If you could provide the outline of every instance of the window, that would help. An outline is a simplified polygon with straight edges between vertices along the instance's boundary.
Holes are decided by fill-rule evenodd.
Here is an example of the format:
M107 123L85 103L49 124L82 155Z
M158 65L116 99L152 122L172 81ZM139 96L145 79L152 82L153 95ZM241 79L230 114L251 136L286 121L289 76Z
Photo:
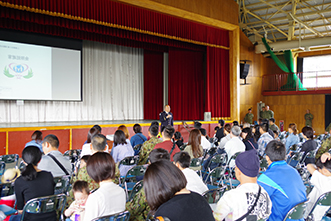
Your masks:
M331 55L324 55L322 56L304 57L303 60L303 73L302 82L304 87L307 88L331 88Z

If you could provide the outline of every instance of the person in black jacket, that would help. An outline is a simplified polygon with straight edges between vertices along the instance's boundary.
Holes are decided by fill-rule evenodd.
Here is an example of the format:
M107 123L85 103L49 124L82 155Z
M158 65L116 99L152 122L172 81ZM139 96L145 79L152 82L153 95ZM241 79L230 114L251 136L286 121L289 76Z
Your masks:
M171 112L169 111L171 110L169 105L167 105L164 107L164 111L159 114L161 123L161 132L163 132L164 128L168 125L174 126L173 125L173 116Z
M216 141L217 143L220 142L221 139L225 136L224 131L224 127L225 121L221 119L221 120L218 121L219 127L219 129L217 131L215 136L217 139Z

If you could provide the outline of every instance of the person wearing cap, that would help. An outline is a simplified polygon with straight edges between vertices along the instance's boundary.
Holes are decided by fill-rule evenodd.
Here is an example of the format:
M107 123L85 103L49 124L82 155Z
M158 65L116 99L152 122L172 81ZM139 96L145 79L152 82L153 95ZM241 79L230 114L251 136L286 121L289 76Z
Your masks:
M306 195L306 189L300 176L297 170L292 167L286 163L285 159L286 151L284 144L282 142L273 140L268 143L265 150L266 158L268 165L267 169L258 179L258 184L262 186L268 193L272 201L272 212L268 220L270 221L283 220L290 209L294 207L294 206L307 200Z
M253 124L254 113L253 115L252 111L252 108L250 108L249 107L248 112L245 116L244 118L244 122L251 124Z
M256 150L253 149L248 151L243 152L238 155L235 161L235 176L241 184L235 189L225 192L221 199L218 202L214 214L215 220L220 221L224 219L227 221L230 220L236 220L244 216L246 218L255 218L252 220L266 219L271 213L272 204L269 196L267 192L262 187L257 184L257 177L259 173L260 169L260 164L258 156ZM249 209L253 207L251 211Z

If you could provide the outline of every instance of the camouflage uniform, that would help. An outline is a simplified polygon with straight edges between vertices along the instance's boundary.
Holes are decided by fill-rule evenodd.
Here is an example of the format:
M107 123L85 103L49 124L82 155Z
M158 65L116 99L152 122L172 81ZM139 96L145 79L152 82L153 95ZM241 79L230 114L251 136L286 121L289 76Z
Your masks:
M273 131L278 131L279 132L280 131L278 126L275 124L271 125L270 124L270 129Z
M139 155L139 160L138 165L142 165L146 164L146 162L150 153L154 148L156 144L161 143L162 141L156 137L153 137L149 140L144 142L141 148Z
M326 129L325 131L329 132L331 129L331 122Z
M264 116L263 120L264 119L268 119L269 121L269 119L274 117L274 112L271 110L267 110L269 111L265 111Z
M328 138L324 141L323 142L321 145L321 146L318 150L315 157L316 160L320 158L321 156L322 155L327 152L328 152L331 147L331 137Z
M134 197L132 200L126 203L126 211L127 209L130 213L130 221L145 221L147 218L150 208L147 203L145 193L143 187Z
M309 115L307 112L304 117L306 121L305 125L308 126L312 127L312 122L313 116L310 112Z
M244 122L246 122L252 124L253 124L253 120L254 116L252 113L247 113L244 118Z
M265 116L266 111L260 111L260 116L259 117L263 119L266 119Z

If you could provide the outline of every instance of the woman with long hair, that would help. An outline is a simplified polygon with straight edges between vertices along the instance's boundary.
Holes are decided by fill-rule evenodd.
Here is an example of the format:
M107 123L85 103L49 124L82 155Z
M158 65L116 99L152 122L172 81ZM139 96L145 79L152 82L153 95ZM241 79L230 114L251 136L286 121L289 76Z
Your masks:
M299 143L299 138L297 134L298 133L297 126L295 123L290 123L288 129L289 134L287 138L286 139L285 148L286 146L286 150L288 153L289 148L294 145Z
M241 137L243 138L243 142L245 145L245 151L253 149L257 150L258 149L258 145L252 133L252 130L249 128L245 128L242 130Z
M147 202L151 209L151 213L155 215L155 217L161 216L169 218L172 221L198 221L202 220L207 221L214 221L212 211L207 201L199 194L188 190L186 188L187 181L183 173L172 163L166 160L161 160L150 165L146 171L143 182L144 182L144 189Z
M191 159L195 158L199 158L203 156L203 148L201 145L201 134L199 129L194 129L192 130L191 130L189 135L188 144L183 151L187 152L190 155Z
M31 199L43 196L48 196L54 194L54 187L55 185L53 177L51 173L46 171L42 171L38 169L38 165L41 159L42 154L39 148L35 146L28 146L23 150L22 154L22 158L26 166L23 170L20 177L16 179L14 184L15 188L15 192L17 207L19 215L15 216L12 216L10 220L20 220L21 214L23 210L25 203ZM30 214L26 213L24 216L24 220L42 221L47 220L55 221L57 218L55 211L47 213L39 214Z

